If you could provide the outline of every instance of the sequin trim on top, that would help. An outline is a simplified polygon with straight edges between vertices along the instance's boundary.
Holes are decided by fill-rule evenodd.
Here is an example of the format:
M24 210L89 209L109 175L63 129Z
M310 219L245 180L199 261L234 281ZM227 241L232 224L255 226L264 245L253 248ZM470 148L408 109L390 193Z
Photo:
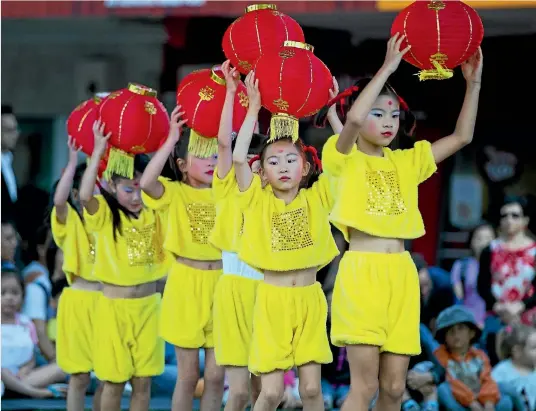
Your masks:
M303 207L298 209L281 213L277 213L272 216L271 223L271 231L272 251L276 252L283 251L289 251L306 248L314 245L309 229L309 223L307 213Z
M404 203L399 184L396 171L385 171L379 170L377 171L366 171L365 177L366 177L367 194L366 211L369 214L381 216L391 216L403 214L407 212L407 208Z
M125 231L125 237L127 248L127 256L130 266L143 266L150 265L161 262L163 259L163 255L162 250L158 250L156 246L156 224L153 223L140 228L131 227Z
M216 208L214 204L200 203L191 203L186 206L192 235L192 239L195 243L202 244L208 244L208 238L215 224L216 212Z

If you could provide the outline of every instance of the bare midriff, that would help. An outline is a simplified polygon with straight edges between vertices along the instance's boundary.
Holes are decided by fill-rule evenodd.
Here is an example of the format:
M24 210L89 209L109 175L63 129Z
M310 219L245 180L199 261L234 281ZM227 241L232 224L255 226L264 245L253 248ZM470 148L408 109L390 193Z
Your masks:
M316 267L306 269L280 272L276 271L264 271L264 282L272 285L284 287L304 287L312 285L316 282L316 275L319 268Z
M83 290L90 291L101 291L102 289L102 283L95 281L89 281L83 278L77 276L73 276L73 280L70 286L73 289Z
M147 297L153 294L157 293L157 281L146 283L133 286L122 286L105 283L103 283L102 291L105 296L112 299L117 298L122 298L131 299L142 298Z
M349 227L349 239L350 237L349 251L372 252L391 254L400 253L405 251L403 239L391 238L384 238L370 235L361 231Z
M221 270L223 267L222 260L198 260L177 256L176 261L179 263L195 269L204 270Z

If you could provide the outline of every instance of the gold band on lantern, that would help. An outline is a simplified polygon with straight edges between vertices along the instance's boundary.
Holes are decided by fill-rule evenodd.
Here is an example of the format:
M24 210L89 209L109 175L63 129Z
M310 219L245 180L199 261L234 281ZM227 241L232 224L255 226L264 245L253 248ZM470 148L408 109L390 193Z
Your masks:
M314 46L311 45L306 43L294 41L287 40L286 42L285 40L283 46L286 47L292 47L301 49L313 52L314 50Z
M216 74L215 68L212 68L211 73L211 79L216 83L220 85L225 86L226 84L226 82L224 78L222 78Z
M274 4L255 4L253 5L247 6L245 10L246 13L254 11L265 10L272 10L276 11L277 10L277 6Z
M157 95L157 91L153 89L139 84L133 83L129 83L128 85L128 89L129 91L139 95L152 97L156 97Z

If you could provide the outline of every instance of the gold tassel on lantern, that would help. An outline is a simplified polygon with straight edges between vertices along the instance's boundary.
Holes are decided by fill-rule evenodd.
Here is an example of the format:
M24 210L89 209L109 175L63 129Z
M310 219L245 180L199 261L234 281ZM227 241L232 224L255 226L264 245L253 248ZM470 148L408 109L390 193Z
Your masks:
M298 119L288 114L282 113L279 113L272 115L270 123L270 135L269 142L273 142L278 139L285 138L292 138L292 141L295 142L299 139L299 123Z
M134 155L118 149L113 146L110 150L106 170L104 174L107 180L109 179L115 174L126 178L133 179L134 175Z
M449 69L444 65L447 59L446 55L441 53L437 53L430 57L430 61L434 67L434 69L421 70L417 75L419 76L419 80L421 81L433 79L438 80L448 79L453 77L453 70Z
M210 138L202 137L192 129L190 132L188 148L188 153L196 157L201 158L208 158L213 156L217 154L218 150L218 142L217 138Z

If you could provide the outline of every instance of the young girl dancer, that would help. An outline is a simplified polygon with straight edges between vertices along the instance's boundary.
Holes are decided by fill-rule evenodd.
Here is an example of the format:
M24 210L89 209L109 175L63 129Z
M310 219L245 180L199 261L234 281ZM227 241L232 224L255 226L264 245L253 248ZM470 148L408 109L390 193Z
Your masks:
M150 208L168 212L168 229L163 247L175 256L165 287L162 308L160 334L164 339L175 346L178 370L178 377L173 396L172 411L192 411L195 388L199 378L199 367L198 352L200 348L205 348L204 388L200 406L203 411L221 409L224 386L224 369L216 364L214 353L212 310L214 290L222 271L221 251L210 244L207 239L214 225L216 210L211 188L216 157L198 158L188 153L189 133L180 137L182 127L186 120L181 120L180 105L171 114L171 130L168 138L151 160L141 180L144 202ZM176 164L183 179L175 182L159 177L166 162L175 149Z
M78 199L79 187L84 167L77 168L78 151L73 140L69 136L69 161L57 185L54 196L54 206L51 216L51 228L55 243L63 252L63 269L70 287L64 289L59 300L57 318L57 338L56 342L57 362L61 369L70 375L67 407L67 411L84 411L86 391L90 383L90 373L93 369L93 344L94 314L97 302L100 295L101 285L93 274L93 269L95 257L94 238L87 233L80 213L82 212ZM94 399L94 409L100 409L100 394Z
M406 105L385 82L399 65L402 57L410 49L399 50L403 37L396 35L389 40L384 65L364 89L353 92L357 99L348 113L343 131L325 144L323 155L325 169L330 175L338 176L338 195L330 219L343 233L350 246L341 261L333 295L331 336L333 344L347 347L351 373L351 390L342 410L366 411L379 385L379 397L375 408L384 411L399 410L405 385L409 356L420 353L419 326L419 283L415 267L408 253L404 251L404 240L418 238L424 234L424 226L417 205L417 187L436 170L436 165L472 141L477 111L482 69L482 55L480 51L461 66L467 85L465 99L454 133L435 142L418 141L412 149L391 151L387 147L399 133L401 107L409 115Z
M95 236L95 256L94 275L103 283L102 294L98 300L94 315L94 327L93 358L95 374L104 384L101 408L107 411L119 410L125 382L130 381L132 388L130 411L148 411L150 398L151 377L162 373L164 368L164 342L158 335L158 325L161 299L156 290L156 282L165 276L169 268L170 259L163 250L165 215L145 208L141 199L139 181L148 161L147 155L136 155L134 163L135 174L133 180L113 175L109 182L109 192L102 189L102 195L93 195L100 161L105 152L110 134L103 136L104 125L97 121L94 126L95 144L91 160L84 174L80 190L80 198L84 208L84 220L87 231Z
M255 74L251 72L246 78L249 100L249 110L238 136L233 155L235 174L239 188L238 203L243 211L244 218L243 233L240 241L239 259L263 271L264 279L258 286L254 312L253 337L248 365L251 372L261 375L261 393L255 405L255 411L275 410L282 400L284 389L284 372L295 366L299 368L299 391L305 410L324 410L320 384L320 364L332 362L332 357L326 333L327 307L326 300L316 276L318 269L327 264L339 253L332 237L328 217L332 205L328 180L323 175L310 189L300 189L300 185L309 176L311 167L306 158L306 152L312 152L318 166L318 159L309 147L304 147L300 140L296 143L287 138L267 144L260 155L260 177L255 179L247 160L248 149L261 105L261 99Z
M240 77L235 68L230 68L230 64L228 60L221 66L225 76L227 91L220 122L218 137L218 154L217 167L215 171L212 191L217 203L217 213L216 222L209 240L215 247L222 250L223 274L216 287L214 299L214 337L216 362L221 366L225 366L229 388L229 396L225 407L225 411L237 411L246 409L249 398L249 386L250 374L247 366L253 326L253 310L257 286L263 277L261 273L239 260L237 253L243 221L242 210L236 205L238 190L232 160L232 136L233 104ZM260 388L260 380L252 376L252 401L254 404Z

